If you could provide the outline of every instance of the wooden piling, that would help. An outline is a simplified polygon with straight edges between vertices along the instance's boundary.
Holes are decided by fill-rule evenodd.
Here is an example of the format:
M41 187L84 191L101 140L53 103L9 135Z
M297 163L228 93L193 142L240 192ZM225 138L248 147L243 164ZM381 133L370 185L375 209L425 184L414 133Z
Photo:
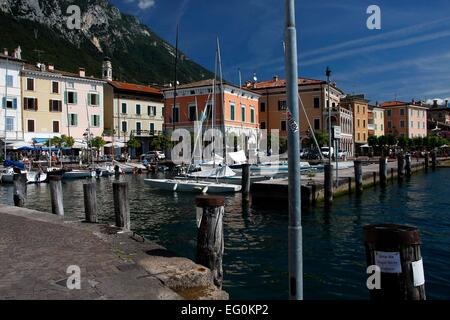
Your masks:
M85 216L86 222L93 223L97 223L98 221L97 213L96 192L96 184L94 183L85 183L87 184L83 184L84 201L85 209Z
M247 163L242 165L242 182L241 180L242 186L242 200L246 202L249 202L250 198L250 189L251 185L250 172L250 165L251 164Z
M377 176L376 172L373 172L373 184L376 185L377 180Z
M128 182L113 182L113 188L114 208L116 224L117 227L122 228L123 231L130 231L130 211L128 193Z
M387 160L385 157L381 157L379 160L379 175L380 185L384 187L387 185Z
M20 173L20 169L18 173L14 173L13 180L14 188L14 192L13 197L14 205L18 207L23 207L25 206L25 202L27 189L27 177L26 173Z
M432 170L436 170L437 162L437 155L436 151L432 151L431 155L432 159Z
M394 168L391 168L391 182L394 182Z
M224 198L217 196L206 196L198 196L196 199L198 232L197 237L197 243L196 262L208 268L212 271L215 285L219 288L222 288L223 278L223 271L222 262L224 250L223 218L224 212Z
M409 177L412 175L411 166L411 155L409 154L408 153L405 157L405 168L406 176Z
M348 177L348 193L349 195L352 194L352 178L350 177Z
M358 193L362 193L363 191L363 181L362 162L358 160L356 161L354 161L354 166L355 180L356 192Z
M429 168L429 154L427 151L425 154L425 170L428 170Z
M379 289L374 289L370 290L370 296L372 300L426 300L425 292L423 264L420 245L421 245L420 236L418 229L413 227L397 225L383 224L385 225L370 225L364 227L364 237L366 252L366 260L368 266L379 266L381 273L380 285Z
M398 164L397 169L397 174L398 180L402 180L404 176L404 172L405 156L403 154L399 154L401 155L398 155L397 160Z
M52 213L59 216L64 216L64 211L63 200L62 189L61 176L57 175L53 175L55 176L50 176L49 181L50 179L50 189L51 199Z
M324 191L325 203L328 204L332 204L333 200L333 166L329 164L325 164L324 169Z

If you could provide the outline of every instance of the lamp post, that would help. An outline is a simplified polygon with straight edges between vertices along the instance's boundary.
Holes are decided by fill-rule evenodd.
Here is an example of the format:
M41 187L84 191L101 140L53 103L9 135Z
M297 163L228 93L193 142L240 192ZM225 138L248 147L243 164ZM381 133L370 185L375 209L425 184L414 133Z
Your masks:
M288 230L289 280L289 292L291 300L303 300L303 269L302 246L301 204L300 189L301 189L300 170L299 104L298 99L298 73L297 50L297 38L295 22L295 0L285 0L286 18L286 28L285 39L286 45L285 56L286 78L286 85L288 109L288 142L289 194L289 226Z
M329 165L331 166L332 161L331 160L331 146L333 145L332 141L331 124L331 117L330 98L330 79L331 71L329 67L327 66L326 70L327 84L327 99L328 119L328 126L329 144L328 142L329 148Z

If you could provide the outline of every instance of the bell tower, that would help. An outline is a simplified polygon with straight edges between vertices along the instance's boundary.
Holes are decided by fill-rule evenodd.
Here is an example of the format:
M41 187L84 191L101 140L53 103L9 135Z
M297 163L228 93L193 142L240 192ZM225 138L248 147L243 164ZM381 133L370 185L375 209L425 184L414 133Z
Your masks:
M113 80L112 75L112 65L111 61L109 57L105 57L103 60L102 69L102 79L109 81L111 81Z

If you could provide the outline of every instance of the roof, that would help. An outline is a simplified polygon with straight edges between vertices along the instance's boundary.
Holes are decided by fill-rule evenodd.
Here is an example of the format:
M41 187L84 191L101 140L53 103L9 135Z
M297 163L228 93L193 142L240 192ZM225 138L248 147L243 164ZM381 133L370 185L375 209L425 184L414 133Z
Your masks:
M370 100L366 99L364 94L359 94L357 95L348 95L345 97L341 99L341 103L345 103L351 101L356 101L368 103L369 101Z
M179 85L177 85L177 90L180 89L189 89L193 88L213 86L214 79L205 79L207 80L203 80L195 82ZM229 86L238 89L247 91L259 96L259 93L256 92L251 90L251 88L247 88L245 87L239 88L239 86L234 85L225 81L223 81L223 85ZM163 91L169 91L174 90L174 87L169 88L163 89ZM222 83L218 80L216 80L216 85L220 85Z
M267 81L257 82L249 84L253 89L262 89L271 88L286 87L286 80L284 79L274 79ZM325 84L326 82L327 81L311 79L303 78L299 78L298 81L298 85L312 85Z
M128 91L134 92L151 94L158 95L162 95L162 92L158 89L154 88L150 86L135 84L128 83L116 81L108 81L109 84L115 88L119 90Z
M18 59L13 57L8 55L8 56L5 55L0 53L0 59L6 59L4 60L8 59L9 61L13 61L21 63L24 63L25 61L26 60Z
M61 70L53 69L55 70L50 70L48 69L48 65L46 65L45 71L43 71L38 67L36 65L30 64L25 64L24 69L24 71L29 71L40 72L57 75L75 78L84 79L89 80L104 81L103 79L95 78L96 77L86 75L85 77L81 77L78 73L74 73Z
M426 106L417 104L413 102L392 101L391 101L388 101L383 103L378 107L385 108L397 107L406 106L410 106L419 108L428 109Z

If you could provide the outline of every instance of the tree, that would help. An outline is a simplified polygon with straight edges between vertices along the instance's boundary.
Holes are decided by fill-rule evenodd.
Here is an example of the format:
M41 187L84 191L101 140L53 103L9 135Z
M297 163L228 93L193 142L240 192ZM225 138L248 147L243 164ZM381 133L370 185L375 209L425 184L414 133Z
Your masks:
M97 161L99 160L100 152L100 151L106 143L106 141L100 136L96 136L98 137L93 138L90 142L91 147L95 148L98 150L97 153Z
M132 135L131 133L130 138L127 144L128 148L132 149L131 150L131 153L134 158L135 152L135 150L141 147L141 143L137 140L133 134Z
M75 139L74 138L70 136L62 135L61 138L63 140L63 144L65 147L72 148L75 143Z
M368 141L369 146L374 148L378 146L378 137L373 135L371 136L369 136Z
M322 131L316 131L315 134L316 139L319 146L328 145L329 141L329 139L328 134Z
M398 139L398 146L402 148L403 149L405 149L407 147L408 143L408 138L405 136L400 136Z
M392 147L397 145L397 141L398 141L396 137L392 135L388 135L387 137L386 135L386 141L387 145Z
M171 148L172 144L172 142L167 135L160 135L153 138L150 144L152 151L165 151L170 148Z

